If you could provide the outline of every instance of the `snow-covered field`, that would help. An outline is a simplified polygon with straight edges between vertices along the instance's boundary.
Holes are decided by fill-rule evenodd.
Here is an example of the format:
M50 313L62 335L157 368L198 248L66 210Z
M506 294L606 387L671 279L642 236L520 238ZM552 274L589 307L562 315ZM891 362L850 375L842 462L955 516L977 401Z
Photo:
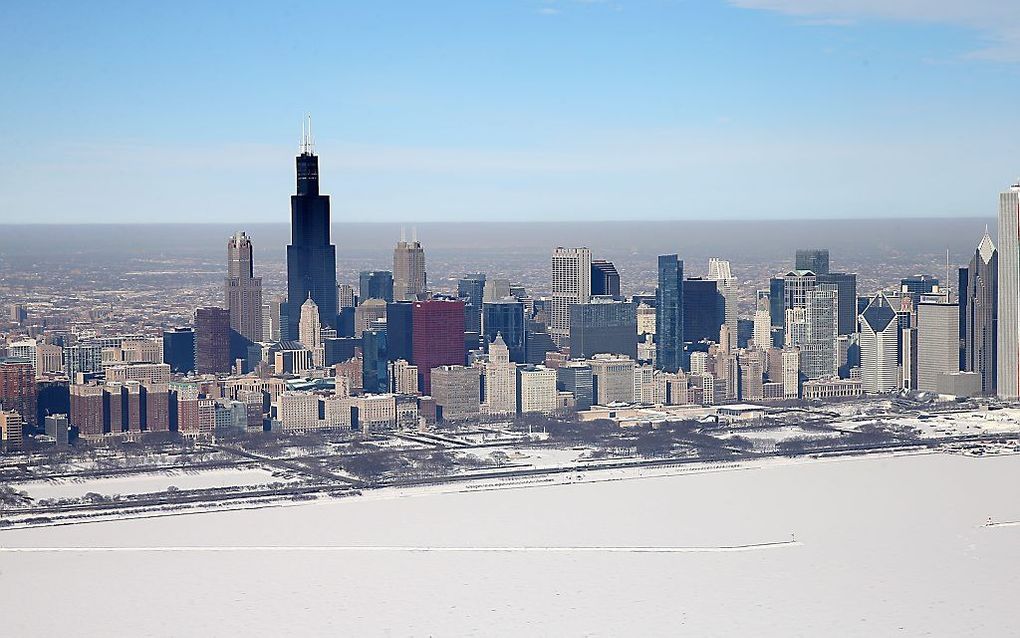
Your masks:
M1020 521L1020 456L984 458L929 454L770 464L759 468L479 492L407 491L281 507L2 531L0 537L0 610L5 635L423 635L972 636L1016 635L1016 592L1020 591L1020 525L983 526L989 517L999 522ZM732 547L775 542L786 544L736 550ZM52 613L54 591L60 592L60 613Z
M12 485L15 489L27 492L33 499L77 498L91 492L106 496L155 493L166 491L171 485L183 490L190 490L243 485L262 485L277 482L288 482L286 478L279 478L264 469L223 469L187 472L182 471L134 474L127 476L100 478L91 478L86 481L60 480L26 482Z

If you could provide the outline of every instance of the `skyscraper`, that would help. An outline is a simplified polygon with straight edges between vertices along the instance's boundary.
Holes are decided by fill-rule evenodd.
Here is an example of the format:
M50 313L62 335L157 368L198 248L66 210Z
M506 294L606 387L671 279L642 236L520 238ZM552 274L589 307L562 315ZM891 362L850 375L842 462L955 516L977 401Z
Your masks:
M987 228L966 271L966 288L959 291L961 314L961 322L963 326L963 369L981 375L981 394L996 394L996 356L998 255Z
M359 302L362 303L370 299L380 299L389 302L394 301L394 284L393 273L389 271L362 271L359 276Z
M228 240L227 247L228 270L225 285L226 304L230 314L230 328L250 342L263 341L262 305L262 277L253 277L253 251L251 241L244 232L238 232Z
M38 392L33 365L28 359L10 358L0 362L0 405L3 409L15 411L20 414L25 424L30 428L34 428L37 424L37 410Z
M880 293L873 298L861 315L860 327L861 378L863 391L869 393L886 393L895 391L898 386L898 340L899 325L896 319L896 313L887 297Z
M484 365L484 385L485 399L482 409L483 413L492 415L507 416L515 413L517 402L516 366L510 359L510 352L500 333L486 346L489 354L488 362Z
M570 310L570 356L575 359L586 359L600 353L625 355L637 360L637 323L635 303L615 300L609 297L593 297L588 303L571 305Z
M857 297L856 274L850 273L829 273L816 274L816 280L818 285L825 284L832 285L836 287L839 306L838 311L838 335L849 335L857 332L857 310L856 301Z
M944 392L946 387L946 375L959 372L959 310L957 304L920 302L917 306L917 375L915 389L922 391L937 392Z
M287 248L287 270L288 292L287 316L288 326L287 335L291 339L298 334L300 316L299 311L301 305L310 296L318 307L321 325L336 329L337 313L336 248L330 241L330 204L328 195L321 195L319 191L318 157L314 154L309 122L308 128L303 137L300 152L296 159L297 179L296 194L291 197L291 214L292 234L291 243Z
M482 302L486 279L485 273L467 275L458 280L458 297L465 301L465 331L482 333Z
M683 281L683 321L684 341L694 343L704 340L719 342L720 338L720 327L725 321L725 300L719 290L719 282L710 279L694 278L688 278Z
M808 379L812 379L836 375L838 371L839 363L837 347L838 323L838 292L833 285L824 284L809 293L805 309L806 339L802 345L802 371Z
M199 374L214 373L228 373L231 369L230 344L230 312L226 309L211 307L205 307L196 309L194 321L195 369Z
M195 371L195 339L194 330L190 327L177 327L163 332L163 362L169 364L172 373L185 374Z
M998 395L1005 398L1020 398L1020 183L1016 183L1000 195L998 226L998 278L997 372L996 384Z
M557 247L552 256L552 301L549 334L560 348L569 345L570 313L570 304L587 303L591 295L591 251L587 248L569 248Z
M612 262L604 260L593 260L591 263L591 294L594 296L617 296L621 295L620 276L615 266Z
M752 338L753 344L756 349L764 350L772 347L771 338L771 319L769 298L766 296L758 298L757 306L753 320L753 334Z
M523 364L527 362L526 338L526 326L523 303L513 298L507 298L499 301L483 303L482 324L483 328L482 335L486 347L499 335L501 340L507 349L512 362Z
M393 255L393 269L394 299L404 301L410 301L418 299L426 290L426 277L425 258L423 248L414 235L409 243L402 235L401 241L395 247Z
M795 270L809 270L813 272L817 275L829 274L829 253L828 249L797 249L795 253Z
M413 302L412 311L412 356L409 362L417 366L423 394L431 394L431 372L433 368L445 365L461 365L465 364L464 313L462 301L431 300Z
M724 300L724 322L729 327L728 334L729 342L726 346L731 350L737 348L738 325L737 291L736 282L732 275L730 261L716 258L709 258L707 279L716 281L718 290Z
M683 313L684 302L683 295L683 261L675 254L658 256L658 284L656 294L656 367L667 372L676 372L682 368L684 336Z
M770 312L773 328L783 328L785 317L785 279L782 277L772 277L769 281L769 290Z
M318 309L313 299L310 297L302 304L300 313L299 324L298 341L303 345L314 353L321 345L321 325L319 319Z

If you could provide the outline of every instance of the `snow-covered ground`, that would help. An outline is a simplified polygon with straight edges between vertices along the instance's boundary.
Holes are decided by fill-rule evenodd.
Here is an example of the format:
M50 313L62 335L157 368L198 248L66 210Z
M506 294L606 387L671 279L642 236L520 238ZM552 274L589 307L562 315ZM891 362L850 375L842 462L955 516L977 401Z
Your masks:
M155 473L143 473L117 477L91 478L86 481L58 480L50 481L33 481L12 485L15 489L27 492L33 499L77 498L91 492L107 496L154 493L166 491L168 487L175 486L182 490L189 490L233 486L262 485L277 482L287 482L287 478L281 478L266 470L245 468L241 469L222 469L187 472L180 471Z
M1020 525L983 526L989 517L1000 522L1020 521L1020 455L985 458L927 454L803 462L772 462L757 468L491 491L393 490L357 498L260 509L0 531L0 584L10 595L0 597L0 615L8 635L424 635L993 636L1015 634L1015 597L1020 588ZM71 595L61 596L61 613L50 613L54 583ZM116 608L96 602L114 591ZM786 543L733 551L734 546ZM94 548L135 548L98 553Z

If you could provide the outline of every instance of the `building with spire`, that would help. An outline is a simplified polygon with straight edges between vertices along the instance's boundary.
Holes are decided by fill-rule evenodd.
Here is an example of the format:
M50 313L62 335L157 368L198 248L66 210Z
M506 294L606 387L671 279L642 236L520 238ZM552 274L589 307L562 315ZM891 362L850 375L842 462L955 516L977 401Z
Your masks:
M963 328L962 370L978 373L981 378L981 394L992 395L996 394L996 359L997 311L998 255L987 228L968 267L961 272L959 297L961 324Z
M249 237L243 232L238 232L227 241L227 262L228 266L225 287L226 304L230 314L230 327L249 342L259 342L263 340L262 296L262 281L260 277L253 277L253 248Z
M330 241L330 205L329 196L320 194L319 185L318 158L314 151L309 120L296 161L296 194L291 197L291 218L292 232L291 243L287 247L287 274L288 294L287 317L287 338L294 338L298 333L300 317L300 305L310 297L318 308L320 324L332 328L336 328L337 316L336 248Z
M416 236L416 230L412 229L412 241L406 241L403 229L401 239L394 248L393 259L393 298L398 301L411 301L419 299L426 291L426 272L424 251Z
M517 408L517 392L516 365L510 361L510 354L509 349L501 334L497 333L495 338L488 346L488 360L484 366L484 382L485 399L481 409L483 413L494 416L506 416L513 415Z
M317 366L321 366L323 362L323 354L324 350L321 335L321 325L319 317L319 310L313 299L309 296L301 306L299 322L298 341L306 348L312 352L313 363Z

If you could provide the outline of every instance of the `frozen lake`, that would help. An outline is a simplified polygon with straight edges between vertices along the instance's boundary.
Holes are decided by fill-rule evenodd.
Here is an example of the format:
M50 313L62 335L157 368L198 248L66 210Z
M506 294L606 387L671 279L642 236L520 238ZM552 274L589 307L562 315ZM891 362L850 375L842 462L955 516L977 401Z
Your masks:
M621 481L469 493L423 493L407 497L330 501L282 507L0 532L0 614L7 635L532 635L979 636L1016 635L1016 596L1020 589L1020 525L983 526L986 520L1020 521L1020 457L975 458L927 455L773 465L762 468ZM793 533L798 543L738 551L711 550L719 547L789 540ZM146 551L10 551L15 548L69 548L154 548ZM685 548L659 553L619 551L625 547ZM407 551L408 547L465 548L472 551ZM570 547L617 549L572 551Z

